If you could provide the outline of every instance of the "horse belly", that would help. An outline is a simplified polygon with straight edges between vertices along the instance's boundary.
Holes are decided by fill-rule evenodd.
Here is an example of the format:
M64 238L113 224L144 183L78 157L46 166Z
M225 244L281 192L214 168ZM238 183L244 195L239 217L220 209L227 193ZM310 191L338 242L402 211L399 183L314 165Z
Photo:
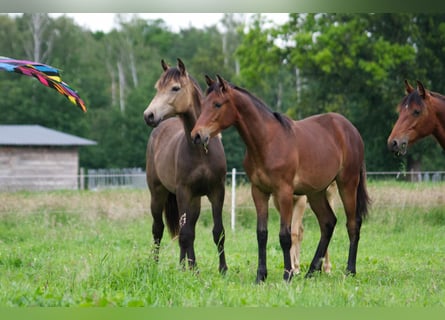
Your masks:
M175 193L176 185L177 166L175 162L177 150L177 146L181 132L174 132L171 127L163 126L170 122L163 122L160 126L153 130L152 135L149 141L147 156L147 176L153 184L161 184L169 191Z
M293 180L294 189L296 194L306 194L312 192L317 192L326 188L335 178L341 169L342 163L339 153L334 146L325 145L323 150L314 153L308 150L304 155L304 157L300 157Z

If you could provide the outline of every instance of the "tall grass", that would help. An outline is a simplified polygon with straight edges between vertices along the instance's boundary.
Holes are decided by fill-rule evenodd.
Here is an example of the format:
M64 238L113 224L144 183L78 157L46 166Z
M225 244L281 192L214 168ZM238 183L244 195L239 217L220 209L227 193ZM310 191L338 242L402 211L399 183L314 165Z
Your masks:
M179 265L178 242L164 235L158 264L151 259L151 222L148 192L139 190L113 190L97 192L75 191L29 193L25 192L0 194L0 305L9 306L314 306L445 306L445 185L384 182L371 182L368 187L373 203L369 218L363 225L357 263L357 275L353 277L344 276L348 247L344 214L338 198L336 204L338 223L329 248L333 265L332 274L320 274L309 280L297 275L288 285L282 281L283 265L282 254L278 239L279 217L272 207L269 220L268 265L268 278L263 285L254 285L257 263L257 249L255 229L255 213L247 185L237 189L237 223L234 233L230 229L229 205L231 200L227 195L224 217L226 229L226 254L229 270L225 276L219 275L217 254L211 233L212 223L211 214L205 200L197 228L196 247L198 270L184 272ZM304 220L305 234L302 249L303 276L308 267L316 248L319 235L318 223L309 208Z

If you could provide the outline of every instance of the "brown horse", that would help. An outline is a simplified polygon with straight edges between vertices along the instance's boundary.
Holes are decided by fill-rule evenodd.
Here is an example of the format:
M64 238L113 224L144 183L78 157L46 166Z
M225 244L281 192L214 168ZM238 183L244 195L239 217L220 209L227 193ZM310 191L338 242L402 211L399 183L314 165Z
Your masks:
M445 96L425 89L421 82L417 80L417 89L415 89L405 80L406 95L398 105L399 117L393 128L391 133L388 138L388 149L399 156L406 154L408 146L425 137L431 135L435 137L444 150L445 148Z
M155 85L157 92L144 113L144 119L148 125L156 127L152 132L147 145L146 164L147 181L151 196L151 211L153 218L152 230L155 247L155 258L158 259L159 246L163 235L164 227L162 214L165 209L165 216L171 235L175 236L179 235L180 255L180 262L185 265L186 258L190 268L196 267L196 259L194 250L195 226L200 213L202 196L207 196L211 204L214 224L213 229L213 238L218 250L219 260L219 272L224 273L227 269L224 250L225 234L222 218L222 211L225 194L226 160L222 143L220 138L211 139L205 149L193 143L191 138L190 133L201 111L201 104L202 92L195 80L188 73L182 61L179 58L177 67L169 67L163 60L161 64L164 71Z
M266 256L268 209L268 202L272 194L278 204L280 215L280 226L279 237L284 259L284 280L290 280L292 276L290 254L293 195L306 195L309 203L319 222L321 237L313 259L306 276L310 276L316 271L321 270L322 258L326 253L337 220L326 196L326 189L335 180L344 206L347 219L347 229L350 241L347 273L356 274L356 260L362 219L366 216L369 198L366 189L366 176L364 160L364 145L358 130L343 116L333 113L314 116L296 122L281 114L272 112L264 103L244 89L234 86L217 75L218 82L206 77L208 87L201 114L192 132L192 137L195 143L207 144L211 138L229 126L234 125L246 145L246 152L244 166L251 182L251 191L257 214L258 267L256 281L260 282L265 280L267 276Z
M303 238L304 231L303 222L303 218L307 204L307 197L305 196L293 195L293 206L291 226L291 246L290 250L291 268L292 274L300 274L300 257L301 245ZM330 206L333 210L334 204L334 195L336 191L336 185L334 181L327 189L326 192L327 198ZM328 249L326 252L323 263L323 269L326 273L330 273L332 265L331 264L328 253ZM274 204L279 212L279 204L274 196L273 198Z

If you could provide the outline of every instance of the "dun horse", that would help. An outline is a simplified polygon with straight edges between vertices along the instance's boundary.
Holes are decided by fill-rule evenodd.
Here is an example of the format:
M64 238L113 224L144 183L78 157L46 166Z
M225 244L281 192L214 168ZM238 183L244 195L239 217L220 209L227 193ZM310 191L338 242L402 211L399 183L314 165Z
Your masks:
M280 225L279 238L284 260L284 281L292 278L290 253L291 241L291 223L293 200L293 195L306 195L312 209L315 213L319 223L321 234L318 246L306 276L310 276L316 271L321 270L322 260L327 251L337 220L327 198L326 189L335 180L348 219L346 224L350 242L347 273L356 274L356 259L362 221L366 215L369 200L366 188L366 177L364 159L364 145L358 130L343 116L333 113L314 116L298 121L294 121L278 113L272 112L264 103L244 89L234 86L217 75L217 82L206 77L208 87L201 114L192 132L193 142L207 145L216 134L232 125L236 128L246 145L246 152L244 166L251 182L251 192L257 213L258 266L256 279L257 283L263 281L267 278L266 248L268 237L268 200L273 196L280 212Z
M193 143L190 133L201 111L201 104L202 92L197 83L189 75L182 61L179 58L177 67L170 67L162 60L163 73L155 85L157 92L144 113L144 119L148 125L156 127L152 132L147 145L146 163L147 181L151 196L151 211L153 218L152 230L155 247L155 256L158 260L159 246L163 235L164 227L162 214L165 209L166 221L172 236L179 235L180 255L180 262L185 265L186 259L190 268L196 267L196 260L194 248L195 232L195 226L200 214L202 196L207 196L211 204L214 224L213 229L213 239L217 247L219 258L219 272L224 273L227 269L224 249L225 235L222 218L222 211L225 194L226 160L222 143L220 138L211 139L205 148Z
M388 138L388 148L398 156L406 154L408 146L425 137L431 135L435 137L444 150L445 148L445 96L425 89L421 82L417 80L417 89L415 89L405 80L406 95L398 105L399 116Z

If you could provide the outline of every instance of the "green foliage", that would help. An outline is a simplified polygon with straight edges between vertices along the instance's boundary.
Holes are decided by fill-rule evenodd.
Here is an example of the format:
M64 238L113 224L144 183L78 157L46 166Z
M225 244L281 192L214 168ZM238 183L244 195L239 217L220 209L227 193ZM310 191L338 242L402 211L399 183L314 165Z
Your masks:
M3 95L0 101L1 124L38 124L95 140L99 145L81 149L80 164L84 167L144 167L146 142L151 129L142 121L142 113L155 93L154 84L161 73L160 60L164 59L174 66L178 57L184 61L190 74L205 88L204 74L214 77L217 73L229 81L247 89L261 99L273 110L285 113L295 119L319 113L332 111L342 113L356 125L365 140L367 167L369 171L398 170L399 164L386 149L386 140L396 119L395 107L404 95L403 79L422 80L429 90L445 93L445 80L443 76L445 67L445 20L443 14L392 13L388 14L289 14L289 21L281 26L270 25L264 15L255 14L246 23L242 14L227 13L219 23L204 29L188 28L173 33L163 20L126 19L125 15L118 15L119 27L107 33L99 32L93 33L79 26L70 18L64 16L54 19L46 14L26 14L13 18L5 14L0 15L0 39L1 55L32 60L37 56L44 62L60 68L64 80L77 90L86 103L89 111L84 115L68 101L53 90L42 86L32 79L14 74L0 73L0 84ZM422 142L410 150L410 159L404 161L409 170L412 163L421 163L424 170L441 170L445 165L443 152L436 142ZM242 170L244 145L236 131L231 129L223 133L228 167ZM37 16L43 29L37 45L31 26Z

